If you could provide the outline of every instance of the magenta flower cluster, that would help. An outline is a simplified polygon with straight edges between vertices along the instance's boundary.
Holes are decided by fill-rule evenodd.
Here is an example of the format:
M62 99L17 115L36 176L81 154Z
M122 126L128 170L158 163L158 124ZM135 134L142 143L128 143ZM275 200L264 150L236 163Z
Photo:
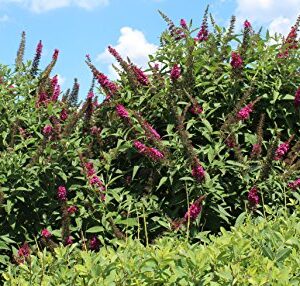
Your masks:
M205 177L205 172L203 167L198 163L196 164L192 167L192 176L198 181L202 181Z
M28 244L26 243L24 243L18 250L18 255L19 257L24 259L28 257L29 257L31 250L30 252L30 248ZM24 261L25 260L21 261L24 262Z
M294 191L298 188L300 187L300 178L296 179L295 181L288 183L288 187L292 189Z
M249 203L253 206L255 206L259 204L259 199L258 190L256 186L255 186L253 187L252 187L248 193L248 199Z
M180 22L180 24L182 28L187 30L188 28L187 24L185 20L186 19L181 19Z
M98 251L100 247L100 241L97 236L93 236L89 241L89 247L91 250Z
M101 73L98 73L97 78L98 81L101 86L108 91L107 99L110 99L111 96L115 95L118 90L118 86L116 84L109 80L107 76Z
M206 24L202 24L202 25L199 32L198 33L196 38L195 39L195 40L200 42L205 41L209 40L208 39L209 33L207 27L207 25Z
M188 210L185 214L184 217L187 222L189 218L191 221L196 220L199 215L200 214L202 210L202 206L196 201L195 203L191 204L191 205Z
M144 124L144 128L150 132L153 136L155 138L158 140L162 139L161 138L160 134L154 129L152 125L151 125L147 122L145 120Z
M141 154L149 157L155 161L156 161L160 160L164 158L164 154L162 153L158 150L152 147L148 147L141 142L137 140L133 142L133 144L137 151Z
M42 237L46 238L50 238L52 236L51 232L47 229L43 229L41 232Z
M249 29L253 28L252 27L251 24L247 19L244 23L244 28Z
M129 118L129 114L125 107L121 104L117 104L119 105L116 105L116 111L119 116L120 117L124 119L128 119Z
M143 85L146 86L149 84L149 80L147 75L139 68L135 66L132 66L132 69L135 75L138 82Z
M260 154L261 152L261 145L259 144L254 144L252 148L251 156L252 154L252 156L256 156Z
M67 200L67 189L63 186L59 186L57 192L57 196L60 201L63 202Z
M68 118L68 114L66 110L67 109L62 109L61 113L60 114L60 118L63 122L64 121Z
M46 136L48 136L52 134L53 129L52 125L48 125L50 124L46 125L45 125L43 129L43 134Z
M181 74L181 70L179 65L177 64L175 64L172 68L170 73L170 77L172 81L176 81L180 76Z
M73 214L77 211L77 207L73 205L71 207L70 205L67 209L67 211L69 214Z
M240 69L242 67L243 63L242 57L236 52L232 52L231 57L231 61L230 63L233 69Z
M281 144L280 144L275 152L275 158L273 159L277 160L280 160L288 151L290 147L289 142L285 142Z
M89 182L91 186L99 188L100 191L105 191L105 187L103 183L100 178L96 175L96 171L95 170L92 162L87 162L86 164L85 162L85 167L87 175L89 179Z
M188 110L194 115L198 115L202 113L203 111L202 107L197 103L196 104L192 104L194 105Z
M250 103L249 104L241 109L237 114L237 118L240 120L244 120L249 119L250 115L251 112L252 114L253 109L253 105L254 104Z

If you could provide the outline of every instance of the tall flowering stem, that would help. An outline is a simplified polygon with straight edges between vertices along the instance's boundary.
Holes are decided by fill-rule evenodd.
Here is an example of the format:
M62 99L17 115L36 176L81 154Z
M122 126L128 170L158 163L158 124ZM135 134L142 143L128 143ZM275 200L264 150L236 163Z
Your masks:
M195 202L191 204L187 212L185 213L184 218L185 222L187 223L189 220L192 221L196 220L197 218L200 214L202 210L202 204L206 197L206 195L199 197Z
M207 7L204 14L201 27L199 32L198 32L197 36L195 40L200 42L207 41L208 39L209 34L208 29L208 12L209 6L207 6Z
M258 189L255 185L254 187L252 187L248 193L248 201L251 207L256 208L259 203L260 199L259 198Z
M145 145L141 142L137 140L135 141L134 141L133 145L135 148L139 153L148 157L154 161L160 161L165 158L164 154L155 148L151 147L149 147Z
M21 36L21 40L17 54L16 61L15 60L16 70L17 70L21 68L23 63L23 59L25 50L26 38L26 33L23 31Z
M32 63L32 66L30 72L31 76L34 77L37 75L38 68L41 57L43 45L42 46L42 41L39 41L39 42L36 49L36 53Z

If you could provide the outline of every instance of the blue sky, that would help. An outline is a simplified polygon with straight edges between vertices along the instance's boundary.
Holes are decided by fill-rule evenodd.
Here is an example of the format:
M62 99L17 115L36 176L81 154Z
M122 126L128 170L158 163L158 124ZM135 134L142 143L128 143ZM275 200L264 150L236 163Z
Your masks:
M13 64L18 46L21 32L26 30L27 36L26 59L31 59L34 55L37 42L42 39L44 47L42 64L47 64L51 58L52 52L57 47L60 51L60 57L54 72L60 75L63 90L72 86L74 76L78 78L81 85L80 97L84 99L91 80L91 75L84 62L86 54L90 54L93 61L98 69L113 77L113 72L109 65L114 61L105 51L107 45L112 45L124 56L129 55L132 60L140 66L145 66L147 59L147 54L155 51L159 42L159 36L166 26L156 10L160 9L175 22L179 22L180 18L193 19L194 25L199 27L206 4L210 4L210 11L220 25L227 25L232 14L237 15L239 24L248 18L256 28L262 26L269 28L271 32L277 31L283 33L287 33L300 13L300 0L214 0L210 1L198 0L0 0L0 63Z

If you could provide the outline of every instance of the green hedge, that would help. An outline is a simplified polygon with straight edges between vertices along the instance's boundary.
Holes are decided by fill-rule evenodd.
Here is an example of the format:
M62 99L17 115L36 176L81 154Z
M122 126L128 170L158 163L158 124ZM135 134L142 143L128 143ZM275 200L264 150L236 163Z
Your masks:
M299 267L300 263L299 251L300 245L300 221L296 214L289 217L282 216L270 221L259 218L254 222L248 221L246 225L237 226L230 231L221 230L222 235L218 237L203 234L202 243L192 245L175 239L161 238L154 244L146 247L137 241L128 240L126 244L122 242L117 249L110 247L102 247L98 253L89 251L79 250L75 245L56 248L54 256L49 252L39 252L35 255L31 255L27 262L18 266L11 265L3 276L6 281L3 285L135 285L300 285Z

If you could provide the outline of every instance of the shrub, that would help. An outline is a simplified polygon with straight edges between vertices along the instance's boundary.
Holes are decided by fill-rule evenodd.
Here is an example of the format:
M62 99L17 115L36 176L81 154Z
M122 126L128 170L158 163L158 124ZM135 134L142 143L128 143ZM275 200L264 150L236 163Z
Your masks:
M125 243L121 243L116 249L109 246L101 248L98 253L78 249L74 246L56 248L53 254L44 250L27 257L27 262L18 266L9 266L8 270L4 275L5 281L4 285L125 285L277 285L299 285L300 281L299 266L299 252L300 244L299 217L294 214L290 217L283 216L269 221L262 219L253 222L247 219L247 224L238 226L229 231L223 229L220 237L202 235L206 245L190 244L181 240L165 238L158 240L156 244L146 247L136 240L129 240Z
M75 242L84 242L82 237L93 238L95 234L102 244L115 244L128 237L137 238L147 244L164 233L187 233L189 237L196 238L200 229L218 232L221 226L227 228L245 211L259 214L271 212L283 205L293 208L299 199L299 137L299 98L300 94L299 53L297 35L299 18L284 41L269 36L263 37L246 21L242 33L234 34L234 17L228 29L220 28L211 17L211 27L208 27L208 12L206 11L198 35L184 20L178 27L161 12L169 27L161 36L161 45L156 54L150 56L149 70L143 71L129 60L123 59L114 48L108 47L119 63L118 70L120 77L115 83L111 81L93 65L88 56L86 61L94 76L90 91L82 104L78 103L79 84L76 79L72 89L62 94L56 77L51 74L59 55L55 49L51 62L43 71L37 70L43 44L38 44L34 60L24 63L25 33L23 34L14 70L1 65L0 130L0 180L1 226L0 231L1 263L7 263L25 242L32 244L37 239L41 247L53 248L60 242L66 245ZM98 92L106 97L100 105L95 95L95 80L99 85Z

